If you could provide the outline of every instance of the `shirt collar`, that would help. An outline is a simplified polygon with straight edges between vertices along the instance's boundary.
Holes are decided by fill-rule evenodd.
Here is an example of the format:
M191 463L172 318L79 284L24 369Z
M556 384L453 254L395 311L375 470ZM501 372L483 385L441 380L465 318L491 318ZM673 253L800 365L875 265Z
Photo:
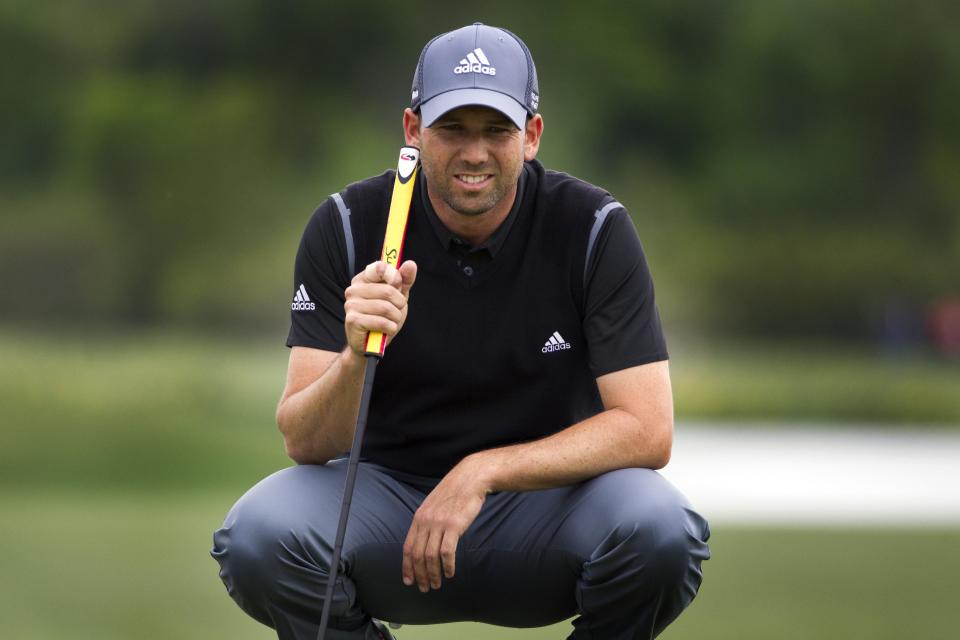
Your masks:
M502 246L516 218L522 201L527 180L528 165L524 163L520 176L514 202L510 211L505 219L488 239L480 245L475 247L470 247L467 242L457 236L448 229L439 218L434 209L427 193L426 178L421 170L418 177L422 204L428 219L444 249L450 250L456 247L469 247L470 252L485 250L489 252L491 257L495 257Z

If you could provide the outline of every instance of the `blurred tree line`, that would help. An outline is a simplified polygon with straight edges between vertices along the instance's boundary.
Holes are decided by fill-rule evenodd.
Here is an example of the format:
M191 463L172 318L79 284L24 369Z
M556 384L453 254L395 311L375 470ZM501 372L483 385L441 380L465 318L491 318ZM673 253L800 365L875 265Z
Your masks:
M400 120L420 47L435 34L479 20L518 32L532 49L539 71L546 130L541 157L548 167L563 169L607 187L632 210L649 256L667 325L710 335L868 338L893 307L918 316L935 301L960 295L960 7L951 0L651 0L644 2L556 2L544 7L490 0L479 7L402 6L384 1L335 3L301 0L36 2L2 0L0 15L0 322L54 327L152 325L276 330L286 323L293 259L300 231L316 204L343 185L389 168L401 141Z

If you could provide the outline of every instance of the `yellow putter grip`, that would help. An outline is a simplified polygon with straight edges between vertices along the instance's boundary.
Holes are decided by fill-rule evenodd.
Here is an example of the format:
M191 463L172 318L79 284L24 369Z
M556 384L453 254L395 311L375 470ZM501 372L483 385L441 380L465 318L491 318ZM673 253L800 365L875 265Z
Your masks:
M414 186L418 168L419 148L406 146L401 149L392 194L381 259L388 264L398 268L400 263ZM365 349L367 355L383 356L386 344L386 336L377 330L368 333Z

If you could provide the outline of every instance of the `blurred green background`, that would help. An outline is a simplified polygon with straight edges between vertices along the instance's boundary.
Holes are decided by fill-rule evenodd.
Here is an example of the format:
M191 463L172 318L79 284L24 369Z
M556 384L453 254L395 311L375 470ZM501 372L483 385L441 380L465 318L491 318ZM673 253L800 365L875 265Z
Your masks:
M0 638L270 638L230 602L207 555L211 533L234 500L259 478L289 463L272 421L283 383L293 256L303 227L315 206L334 190L390 167L402 138L399 126L418 52L430 36L478 20L510 28L528 43L538 65L546 130L540 156L545 164L605 186L629 207L644 241L671 347L678 425L790 421L904 429L917 425L954 432L960 423L960 7L950 0L773 0L510 3L492 0L476 6L249 0L197 2L0 0L0 551ZM957 627L952 579L960 568L960 529L766 528L727 524L716 529L701 596L664 638L947 638ZM564 637L566 627L524 632L465 626L401 629L400 638Z

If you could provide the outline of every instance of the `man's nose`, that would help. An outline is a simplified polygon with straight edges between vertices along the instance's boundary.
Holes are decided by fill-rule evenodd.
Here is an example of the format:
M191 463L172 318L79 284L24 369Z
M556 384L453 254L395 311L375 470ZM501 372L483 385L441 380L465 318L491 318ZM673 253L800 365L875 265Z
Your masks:
M466 162L473 165L480 165L486 163L489 156L487 144L482 134L475 134L467 136L461 149L461 159Z

